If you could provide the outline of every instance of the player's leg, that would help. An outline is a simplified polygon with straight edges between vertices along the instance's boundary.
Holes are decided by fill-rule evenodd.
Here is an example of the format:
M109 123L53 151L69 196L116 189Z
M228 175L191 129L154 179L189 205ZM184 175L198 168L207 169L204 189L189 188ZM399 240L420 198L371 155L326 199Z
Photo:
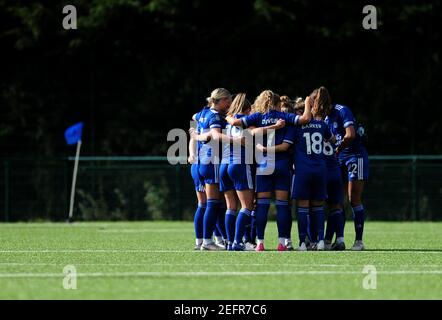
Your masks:
M277 213L276 217L278 230L278 244L277 251L286 251L289 243L291 246L291 229L292 219L291 212L288 201L289 199L289 193L291 189L291 182L290 165L289 161L282 160L276 162L275 171L275 187L276 209Z
M236 245L241 245L242 244L242 240L245 234L246 230L246 225L251 224L251 213L253 206L253 200L254 194L253 190L238 190L237 193L241 203L241 209L238 215L237 223L236 224L235 243L234 247L237 248ZM243 249L246 249L245 244ZM241 247L239 246L238 249Z
M233 182L230 178L228 174L228 164L221 164L220 169L220 191L223 192L226 204L227 209L224 217L225 221L224 226L225 224L227 243L227 250L231 249L233 244L235 231L235 227L237 215L237 199L235 191Z
M198 164L191 164L191 175L194 183L198 205L194 217L194 227L196 239L195 242L195 250L199 250L203 241L203 225L204 215L206 208L206 196L204 186L204 182L198 171Z
M318 241L317 225L316 216L317 215L313 214L312 208L309 208L309 212L307 216L307 238L305 238L309 240L309 245L307 246L308 250L316 250L316 248Z
M197 191L196 193L198 201L198 206L194 216L194 226L196 237L195 250L199 250L200 249L203 242L203 227L204 215L206 208L206 203L207 201L205 191L203 192Z
M355 232L355 242L352 248L355 251L359 251L364 249L363 238L363 234L365 218L365 211L362 202L362 195L364 187L364 181L368 179L368 157L366 153L349 158L346 162L348 170L348 195L350 204L352 208Z
M246 250L255 250L256 248L256 218L256 214L257 202L256 204L257 198L256 193L255 191L253 198L253 208L251 213L251 217L250 230L248 228L246 232L250 235L249 239L251 239L247 242L246 240ZM252 177L253 181L256 181L256 167L255 165L251 165ZM255 187L256 189L256 184Z
M215 238L216 242L217 245L227 247L227 235L225 222L225 218L227 207L224 197L224 196L223 192L220 192L220 197L218 209L217 221L215 230L218 230L217 234L215 234Z
M250 165L244 164L231 164L229 167L229 175L234 182L235 189L241 204L241 209L238 215L236 224L235 241L233 247L234 250L241 251L245 249L245 246L242 241L246 231L246 225L250 224L251 220L251 212L253 208L254 188Z
M318 170L312 174L311 192L310 197L311 195L311 211L316 219L316 228L318 236L317 250L324 250L325 246L324 239L325 220L324 205L324 201L327 196L326 183L327 185L326 177L325 166L322 170Z
M237 198L236 194L234 190L229 190L224 192L224 196L226 201L227 209L225 216L225 221L227 236L228 245L227 249L231 251L234 242L236 229L237 211Z
M327 200L329 211L326 230L325 241L325 245L326 249L341 250L345 250L344 233L344 212L343 207L344 197L342 177L340 169L336 168L335 170L331 170L327 172ZM333 236L336 231L336 242L331 246Z
M276 209L277 213L276 216L278 232L278 244L277 251L287 251L286 243L291 242L290 236L291 238L291 230L289 230L291 218L291 214L289 206L288 201L289 192L285 190L275 190L276 204Z
M324 250L325 246L324 239L324 233L325 217L324 210L323 201L313 200L311 202L311 206L310 211L314 217L315 218L316 228L316 232L318 241L316 246L316 250L320 250L318 251Z
M264 251L264 238L265 230L267 223L268 213L270 206L271 196L271 192L258 192L257 195L256 223L257 243L256 251Z
M365 249L362 241L364 228L365 216L364 208L362 204L361 198L364 186L364 181L358 180L353 181L349 181L348 188L349 196L349 200L352 208L353 214L355 233L355 242L352 249L357 251Z
M251 251L256 249L256 192L253 196L253 208L251 212L251 220L250 227L248 230L246 227L246 232L247 234L248 232L249 236L248 242L246 239L245 241L246 251Z
M264 251L264 238L265 230L267 223L268 213L270 206L271 196L273 185L273 179L272 175L260 175L258 170L256 178L257 205L256 212L257 245L256 251Z
M309 200L302 199L298 199L300 200L297 200L297 224L298 228L299 246L298 250L301 251L307 251L307 248L305 243L307 235L308 222L307 222L309 210Z
M299 243L299 251L307 251L306 242L308 223L307 221L308 217L310 203L308 199L309 199L310 195L309 188L310 190L310 179L309 174L305 172L300 171L296 172L293 186L291 195L292 199L296 199L297 210L297 220Z
M203 224L203 243L200 250L222 250L222 248L218 246L213 242L212 237L213 233L215 229L218 215L219 199L220 195L219 186L219 170L217 165L209 164L200 164L199 169L200 175L204 178L207 201Z

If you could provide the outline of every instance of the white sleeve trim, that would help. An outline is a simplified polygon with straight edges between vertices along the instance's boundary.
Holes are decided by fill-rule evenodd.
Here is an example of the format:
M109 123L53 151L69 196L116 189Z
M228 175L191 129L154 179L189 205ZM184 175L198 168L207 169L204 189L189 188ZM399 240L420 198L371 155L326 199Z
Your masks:
M352 121L348 121L344 123L343 127L346 128L350 126L350 125L354 125L354 122Z
M290 144L294 144L294 142L290 140L286 139L285 139L282 141Z

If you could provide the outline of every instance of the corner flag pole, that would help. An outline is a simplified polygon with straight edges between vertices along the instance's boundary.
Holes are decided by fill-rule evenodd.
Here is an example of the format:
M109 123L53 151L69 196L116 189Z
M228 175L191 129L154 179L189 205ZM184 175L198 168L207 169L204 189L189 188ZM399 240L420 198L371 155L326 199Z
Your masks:
M78 169L79 158L81 146L82 143L81 140L78 140L77 144L77 148L76 152L74 168L73 175L71 191L70 203L69 212L69 221L72 221L73 215L73 207L74 203L75 191L76 180Z

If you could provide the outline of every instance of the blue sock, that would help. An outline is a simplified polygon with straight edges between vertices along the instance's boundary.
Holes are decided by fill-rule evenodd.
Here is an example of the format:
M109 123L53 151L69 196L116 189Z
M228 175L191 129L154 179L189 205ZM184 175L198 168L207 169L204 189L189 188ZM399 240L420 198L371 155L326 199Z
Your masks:
M219 225L216 225L214 231L214 235L217 237L222 237L221 231L220 230L218 226Z
M289 238L289 228L291 217L288 205L288 201L286 201L276 200L276 206L277 214L276 216L278 232L278 238Z
M360 206L352 207L353 212L354 226L355 226L356 240L362 240L363 235L364 223L365 218L364 215L364 209L363 205L358 205Z
M291 232L293 223L292 212L292 208L290 204L289 205L289 217L288 234L288 238L291 239Z
M244 239L244 243L251 242L251 226L252 220L250 219L248 224L245 227Z
M229 209L226 211L225 218L225 222L227 235L227 239L229 243L233 243L235 236L235 228L237 217L237 212Z
M255 243L256 241L256 212L253 210L251 213L251 224L250 239L252 243Z
M212 235L216 227L217 218L218 214L218 204L219 206L218 200L214 199L208 199L206 208L204 216L203 229L203 237L206 241L210 239L212 239Z
M298 206L297 211L297 212L298 232L300 244L305 241L305 239L307 235L307 229L308 225L307 216L309 212L309 208L305 208L299 207Z
M325 217L324 210L323 206L312 207L313 216L314 215L316 219L316 228L318 236L318 241L324 240L324 233Z
M245 233L245 228L248 223L250 223L250 214L251 214L250 210L246 209L247 208L242 208L239 213L238 216L236 223L236 227L235 240L236 243L242 243L242 239Z
M197 209L195 213L194 220L194 227L195 231L196 239L202 239L203 237L203 227L204 215L206 208L206 204L204 203L198 203L198 205Z
M307 230L310 241L315 243L318 242L317 226L316 217L314 213L309 211L308 216L308 228Z
M325 234L325 240L332 241L333 237L337 227L337 220L340 209L336 209L331 211L330 211L327 217L326 231Z
M311 230L310 213L308 213L306 219L307 223L306 236L309 240L310 242L314 242L313 241L310 230ZM298 224L298 228L299 230L299 226Z
M217 222L216 224L217 228L223 239L227 239L227 234L226 230L225 219L226 207L224 202L223 201L219 201L218 210Z
M267 217L270 205L270 199L266 198L260 198L262 199L257 199L256 221L257 234L257 238L260 240L264 240L264 235L267 222Z
M336 213L336 236L337 238L342 237L344 237L345 217L345 213L343 209L340 209L338 213Z

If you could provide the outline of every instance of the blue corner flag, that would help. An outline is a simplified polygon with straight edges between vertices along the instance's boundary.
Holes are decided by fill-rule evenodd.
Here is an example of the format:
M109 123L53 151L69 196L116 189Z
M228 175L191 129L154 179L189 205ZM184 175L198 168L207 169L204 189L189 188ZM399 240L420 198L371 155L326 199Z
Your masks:
M67 142L68 145L72 145L78 143L76 142L80 141L82 136L83 122L80 122L68 128L65 132L65 138Z

